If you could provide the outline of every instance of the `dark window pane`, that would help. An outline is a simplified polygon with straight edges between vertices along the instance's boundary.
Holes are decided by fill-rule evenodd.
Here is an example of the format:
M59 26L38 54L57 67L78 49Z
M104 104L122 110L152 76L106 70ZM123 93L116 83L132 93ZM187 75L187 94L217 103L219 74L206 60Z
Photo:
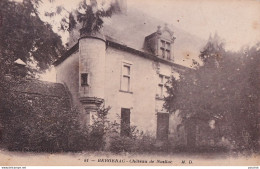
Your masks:
M170 48L170 43L167 43L167 49L170 50L171 46Z
M88 74L86 73L82 73L81 76L81 86L87 86L88 84Z
M162 40L161 43L162 43L162 47L165 48L165 41Z
M166 75L165 80L165 82L168 82L170 78L171 77L167 77Z
M169 61L170 58L170 51L167 50L166 52L166 56Z
M159 75L159 81L162 85L163 81L163 75Z
M160 85L158 85L157 93L159 97L163 97L163 85L158 84Z
M165 58L165 50L162 50L162 57Z
M121 133L120 131L121 136L125 136L129 137L130 135L130 109L122 108L121 109Z
M167 113L158 113L157 116L157 139L163 141L164 141L168 140L169 124L169 114Z

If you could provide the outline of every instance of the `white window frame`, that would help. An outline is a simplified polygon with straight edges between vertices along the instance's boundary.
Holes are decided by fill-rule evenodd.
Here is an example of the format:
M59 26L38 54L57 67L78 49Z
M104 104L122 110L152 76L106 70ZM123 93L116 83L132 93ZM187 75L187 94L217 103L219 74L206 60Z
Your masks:
M127 61L123 60L121 66L121 70L120 85L120 91L125 92L132 93L132 78L133 80L132 76L133 78L132 71L132 64L133 66L132 62ZM124 90L122 84L123 86L123 79L124 77L128 77L129 78L129 82L128 87L129 90ZM129 75L127 75L123 74L124 68L125 66L129 67Z
M157 94L159 98L162 98L163 97L164 89L163 90L164 86L164 76L160 74L159 75L159 82L157 87L158 89ZM161 82L161 78L162 76L162 80Z
M159 40L159 51L160 49L161 57L164 59L171 60L171 52L172 54L171 47L171 43L167 40L163 38L162 38L160 39ZM162 42L166 43L165 44L165 46L162 45ZM167 57L167 52L169 52L169 57ZM169 44L169 49L167 45L167 44ZM164 52L164 56L163 54Z
M170 79L170 76L165 75L161 74L159 74L159 81L157 85L157 90L156 97L161 99L162 98L164 97L166 92L166 88L167 84L166 84L168 79ZM162 86L162 94L161 91L157 91L159 90L159 86L160 86L160 90ZM161 80L160 75L162 78L162 83Z

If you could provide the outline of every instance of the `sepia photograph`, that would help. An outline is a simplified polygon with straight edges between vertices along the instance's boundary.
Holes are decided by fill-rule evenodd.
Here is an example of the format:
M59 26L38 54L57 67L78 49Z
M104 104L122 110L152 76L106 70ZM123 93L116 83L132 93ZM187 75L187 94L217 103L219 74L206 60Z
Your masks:
M19 166L24 169L28 166L243 166L259 169L260 163L260 0L254 0L0 0L0 166Z

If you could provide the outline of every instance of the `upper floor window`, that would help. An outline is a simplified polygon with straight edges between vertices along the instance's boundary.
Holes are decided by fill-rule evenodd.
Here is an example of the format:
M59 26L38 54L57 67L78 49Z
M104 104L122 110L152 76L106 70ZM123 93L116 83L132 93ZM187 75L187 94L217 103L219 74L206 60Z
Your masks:
M167 83L168 82L170 78L169 76L165 76L160 74L159 77L159 81L157 89L157 97L162 98L166 95L166 91L167 91L166 87Z
M159 82L158 87L157 94L159 97L163 97L163 85L164 87L163 80L163 76L161 75L159 75Z
M145 37L144 49L153 54L159 57L169 61L173 61L173 46L175 38L174 36L174 32L169 29L167 25L166 23L165 26L162 30L160 25L157 30L157 31Z
M161 40L160 51L161 49L162 58L165 58L169 60L171 59L171 44L168 42L164 40Z
M121 85L121 90L123 91L130 92L131 90L131 65L132 64L123 62L122 67Z

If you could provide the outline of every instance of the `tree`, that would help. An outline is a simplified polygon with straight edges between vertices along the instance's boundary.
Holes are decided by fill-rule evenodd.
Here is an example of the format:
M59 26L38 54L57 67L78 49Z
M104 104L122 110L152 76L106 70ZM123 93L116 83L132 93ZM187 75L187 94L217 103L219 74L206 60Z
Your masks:
M169 96L165 98L165 106L169 111L173 113L177 110L180 110L180 114L186 127L191 129L195 133L195 126L204 123L208 127L208 131L215 132L215 141L218 142L223 137L228 138L231 142L235 141L237 146L256 149L259 138L259 132L257 132L257 124L259 124L258 118L259 86L259 75L260 75L258 67L260 63L259 56L259 43L253 47L242 50L238 52L228 52L224 50L222 43L219 43L219 39L216 35L214 39L210 38L200 56L204 64L196 69L183 73L178 81L174 79L172 80L171 85L168 89ZM214 125L210 127L209 123L214 120ZM190 144L195 144L193 139Z
M61 39L57 34L52 31L52 27L48 24L43 22L40 18L37 10L40 0L23 0L23 2L19 3L13 1L5 0L1 0L0 3L1 13L0 38L1 66L5 66L5 70L2 72L8 73L14 61L19 58L26 62L26 63L33 62L36 64L37 68L30 72L33 73L46 70L63 52L64 48L62 44Z
M206 62L206 66L209 66L218 67L218 63L222 58L225 52L224 45L223 39L222 41L216 32L213 38L212 38L210 34L210 36L207 43L200 53L199 57L205 65Z
M29 113L33 119L34 115L30 114L34 112L29 105L24 105L17 100L17 96L15 92L11 90L11 86L18 84L24 79L21 78L11 78L6 75L12 75L15 66L14 61L18 59L18 58L24 61L27 65L26 69L27 76L35 77L36 73L46 70L58 56L62 54L64 50L60 37L52 31L52 27L48 24L43 22L40 18L37 10L38 6L41 2L40 0L24 0L20 3L8 0L1 0L0 5L0 58L0 126L6 129L3 133L10 131L15 131L15 126L6 127L5 123L16 122L24 118L19 118L23 114L25 118ZM18 127L24 127L32 125L33 120L22 122ZM20 98L24 101L28 101L24 98ZM7 122L5 119L9 117ZM40 113L40 111L36 113Z
M21 59L27 63L27 76L35 76L36 73L41 72L47 69L58 57L64 50L61 39L57 34L52 31L52 27L48 24L41 21L37 11L40 0L24 0L20 3L14 1L6 0L0 0L0 14L1 18L0 25L0 94L2 99L8 99L11 91L9 89L11 81L7 80L5 77L6 74L11 74L14 68L14 60ZM15 83L20 82L17 78Z
M87 136L81 128L79 121L79 112L75 109L71 109L68 98L64 97L59 97L53 98L53 97L21 93L17 92L9 92L9 99L5 99L1 100L3 104L2 109L4 111L0 111L0 122L2 125L3 132L2 139L2 147L9 150L22 151L53 152L62 151L81 151L86 144Z
M60 22L60 29L64 31L69 31L69 32L76 28L76 24L80 23L82 27L81 31L85 33L89 33L98 32L103 26L103 18L107 17L111 17L113 13L117 12L121 12L118 4L117 1L113 2L112 1L108 1L100 3L99 4L97 0L91 0L90 3L87 3L86 0L82 0L79 4L79 5L75 11L70 11L66 10L63 6L58 6L55 11L45 13L45 16L53 17L57 15L60 15L64 10L67 14L63 16Z

